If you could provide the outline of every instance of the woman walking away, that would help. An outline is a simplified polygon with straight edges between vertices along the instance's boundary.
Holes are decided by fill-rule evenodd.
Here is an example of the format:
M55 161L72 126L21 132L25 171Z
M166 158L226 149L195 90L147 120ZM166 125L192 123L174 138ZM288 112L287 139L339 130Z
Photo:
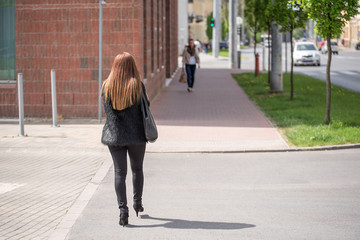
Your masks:
M108 146L113 160L115 173L115 187L120 214L119 224L123 226L128 224L129 211L127 205L126 186L125 182L127 173L127 153L130 158L130 164L132 172L133 188L133 207L138 217L138 212L143 212L142 198L144 178L143 173L143 161L145 152L146 144L141 108L141 95L144 90L144 96L147 96L143 83L141 82L139 73L133 56L125 52L116 56L109 75L102 85L102 91L106 116L106 120L102 134L102 143Z
M187 78L188 88L188 92L192 92L195 79L195 76L196 64L198 64L198 68L200 68L200 60L193 39L189 39L188 45L184 48L182 61L183 65L183 69L185 63Z

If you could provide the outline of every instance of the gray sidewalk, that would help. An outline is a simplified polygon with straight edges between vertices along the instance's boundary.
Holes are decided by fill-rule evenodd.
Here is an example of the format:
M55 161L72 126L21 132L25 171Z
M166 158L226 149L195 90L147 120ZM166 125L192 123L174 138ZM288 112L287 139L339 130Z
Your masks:
M186 91L187 85L174 80L152 104L151 109L159 129L159 138L157 142L148 146L148 152L195 152L226 151L265 150L274 149L288 149L287 145L275 128L274 129L264 116L250 100L244 92L238 85L230 74L242 72L239 70L230 70L225 68L228 66L228 61L221 58L216 60L210 56L203 54L201 56L201 68L196 70L195 79L194 92L190 93ZM214 68L216 66L224 68Z
M58 128L53 128L49 125L26 125L25 130L27 137L17 137L18 125L0 124L0 239L48 239L55 229L67 214L71 213L74 204L82 193L90 193L86 189L99 182L93 175L105 170L104 176L111 165L111 159L105 146L100 145L101 125L64 125Z
M151 153L146 154L144 166L145 176L145 184L143 200L145 211L137 218L132 207L132 195L131 172L127 179L128 200L130 209L129 225L123 228L118 224L119 216L113 182L113 170L112 168L76 222L67 238L71 240L105 240L109 239L146 240L203 240L224 239L228 240L249 239L260 239L295 240L299 239L316 240L320 239L335 240L341 239L352 240L360 239L360 177L359 173L360 165L358 158L359 150L348 150L321 152L270 153L225 154L177 154Z

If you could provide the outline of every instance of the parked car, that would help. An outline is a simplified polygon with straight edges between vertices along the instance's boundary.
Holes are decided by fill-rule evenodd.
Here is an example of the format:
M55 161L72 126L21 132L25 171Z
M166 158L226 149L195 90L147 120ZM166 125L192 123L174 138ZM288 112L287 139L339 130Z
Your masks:
M222 49L228 49L229 47L229 46L228 42L224 41L221 41L219 44L219 48Z
M335 54L339 55L337 54L339 54L338 50L338 46L336 42L331 42L332 53ZM327 42L326 40L321 49L321 53L324 54L326 54L328 51Z
M295 66L300 65L315 65L320 66L321 64L321 60L320 55L317 48L314 43L310 42L299 42L295 44L294 49L293 55L294 57L294 64Z

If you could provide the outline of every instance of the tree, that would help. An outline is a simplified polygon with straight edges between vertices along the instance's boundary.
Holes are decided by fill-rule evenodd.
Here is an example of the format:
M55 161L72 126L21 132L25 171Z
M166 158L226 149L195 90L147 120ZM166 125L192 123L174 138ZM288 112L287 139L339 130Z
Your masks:
M209 40L213 39L212 38L212 33L213 29L210 25L211 21L211 18L213 18L213 12L212 12L207 16L206 25L206 35Z
M293 33L293 37L296 39L299 39L303 37L304 35L304 29L302 28L298 28L294 29Z
M222 40L223 40L228 36L229 32L229 27L228 18L223 18L222 23Z
M271 4L268 5L268 10L269 14L276 23L282 27L281 32L290 32L291 60L291 65L290 84L291 88L290 95L290 99L292 100L294 96L293 66L294 65L293 58L293 41L292 41L294 29L300 27L304 27L307 19L307 13L303 9L300 3L292 1L277 0L273 0Z
M330 73L332 52L331 45L331 39L341 34L343 28L347 21L348 21L354 16L358 14L358 8L360 7L357 0L297 0L296 2L300 4L307 11L310 18L316 22L316 31L323 37L327 39L328 53L328 57L326 71L326 86L327 92L326 97L325 120L324 118L325 125L330 123L331 94L331 84Z
M264 28L265 22L264 24L265 15L264 13L267 6L266 2L268 1L266 0L247 0L246 3L245 10L245 14L246 22L247 22L250 29L254 34L254 45L255 69L256 69L256 37L257 33L261 32ZM255 74L256 74L256 70L255 70Z
M229 33L229 0L222 0L222 26L221 31L222 29L221 37L223 41L228 35Z

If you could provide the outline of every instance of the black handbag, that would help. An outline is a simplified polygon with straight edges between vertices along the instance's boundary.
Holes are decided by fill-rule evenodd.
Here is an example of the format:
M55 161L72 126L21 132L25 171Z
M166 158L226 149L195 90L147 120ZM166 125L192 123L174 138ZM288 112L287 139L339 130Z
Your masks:
M156 141L158 137L158 133L156 125L152 115L150 111L148 103L143 91L141 95L141 109L143 117L144 130L146 139L150 142L154 142Z

